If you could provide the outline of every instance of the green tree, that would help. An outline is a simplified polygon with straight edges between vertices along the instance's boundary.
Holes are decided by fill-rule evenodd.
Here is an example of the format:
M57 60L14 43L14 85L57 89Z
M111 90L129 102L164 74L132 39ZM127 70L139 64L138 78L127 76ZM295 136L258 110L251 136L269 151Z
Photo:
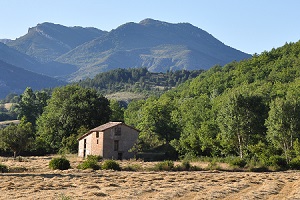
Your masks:
M223 105L218 114L218 118L220 131L221 141L226 150L231 151L235 149L237 154L242 158L244 157L244 153L247 149L248 145L255 143L262 139L265 132L264 123L266 116L266 109L261 97L255 96L245 96L241 94L237 93L233 93Z
M296 139L300 137L299 131L300 115L299 117L300 109L300 102L293 100L287 100L283 98L277 98L271 102L270 107L269 116L266 122L267 129L267 135L268 137L275 147L281 148L284 152L287 161L291 160L290 159L289 154L293 148L293 144Z
M216 137L218 130L216 124L214 123L210 99L208 96L203 94L198 97L186 99L182 102L178 109L179 113L174 113L173 119L181 128L181 133L179 141L173 141L172 144L180 154L192 154L195 156L210 156L216 148L215 145Z
M39 143L40 143L49 148L48 151L55 152L64 147L62 141L68 144L68 137L74 137L73 134L77 135L78 130L83 127L87 129L93 128L109 121L111 110L109 107L109 101L104 97L92 89L86 89L76 85L70 86L71 85L59 88L54 90L51 98L43 113L39 118L37 122L38 130L37 134Z
M12 150L14 154L14 159L21 151L26 149L32 140L33 133L32 132L32 125L30 122L26 122L25 118L23 118L20 123L19 125L12 124L5 128L1 130L0 131L0 143L2 147L2 148Z
M18 118L20 119L26 116L26 120L31 123L35 128L36 123L36 119L42 114L44 108L47 104L47 100L48 100L50 96L44 91L42 91L34 93L32 89L28 86L23 93L24 94L20 95L20 100L18 106L17 104L17 108Z
M143 106L142 109L141 123L139 123L138 128L144 132L148 132L156 133L158 137L159 137L161 141L165 142L166 145L169 145L170 141L174 139L178 139L179 138L179 134L178 129L176 125L177 124L173 122L172 117L172 113L175 109L171 100L168 96L164 95L166 96L161 97L159 100L154 98L149 98Z
M110 108L112 112L111 116L110 121L118 121L123 122L124 120L124 108L121 107L119 102L116 100L112 100L114 99L110 100Z

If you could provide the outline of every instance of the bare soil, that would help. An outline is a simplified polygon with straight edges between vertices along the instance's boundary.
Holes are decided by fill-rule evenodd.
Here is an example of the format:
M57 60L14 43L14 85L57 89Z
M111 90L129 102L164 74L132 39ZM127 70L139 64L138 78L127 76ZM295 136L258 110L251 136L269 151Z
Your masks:
M195 199L226 199L230 200L241 199L300 199L300 171L272 172L265 173L245 172L200 171L184 172L159 172L144 170L137 172L124 171L90 170L79 170L75 167L82 161L75 156L67 157L71 162L72 169L62 171L58 170L53 171L48 168L49 162L53 156L46 156L44 157L25 157L20 160L16 160L5 158L0 158L0 163L9 167L14 172L8 173L0 173L0 199L108 199L168 199L180 199L184 200ZM155 164L133 161L122 161L121 165L135 164L142 165L145 169ZM208 163L193 163L203 167Z

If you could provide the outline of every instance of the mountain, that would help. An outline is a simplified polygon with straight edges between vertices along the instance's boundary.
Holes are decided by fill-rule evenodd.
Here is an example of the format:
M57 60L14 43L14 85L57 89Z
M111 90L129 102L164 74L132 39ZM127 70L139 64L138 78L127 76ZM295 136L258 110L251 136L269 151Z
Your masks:
M3 98L10 93L17 93L19 94L23 92L26 88L26 87L30 87L35 90L39 90L39 89L56 87L61 85L65 85L67 83L56 79L48 77L48 76L37 74L26 70L12 65L0 60L0 98Z
M1 60L7 63L36 73L43 74L54 77L57 77L64 80L64 76L66 76L76 71L78 67L68 64L64 64L53 61L48 63L41 63L37 61L37 60L30 56L20 52L0 42L0 60Z
M72 27L68 27L57 24L50 23L46 22L46 23L39 24L35 27L29 28L27 34L15 40L9 41L6 42L8 46L12 47L19 51L35 58L42 62L47 62L52 61L56 58L65 53L69 51L77 46L101 36L103 36L107 32L94 28Z
M0 39L0 42L5 44L11 42L13 40L9 39Z
M190 24L186 23L173 24L151 19L146 19L138 23L127 23L109 32L109 33L77 47L65 54L57 58L56 61L69 64L76 65L81 68L70 76L70 80L78 80L94 76L98 73L118 68L125 68L146 67L153 72L165 72L169 70L175 70L184 69L188 70L201 69L207 69L217 64L222 65L235 60L239 61L251 57L250 55L227 46L205 31Z

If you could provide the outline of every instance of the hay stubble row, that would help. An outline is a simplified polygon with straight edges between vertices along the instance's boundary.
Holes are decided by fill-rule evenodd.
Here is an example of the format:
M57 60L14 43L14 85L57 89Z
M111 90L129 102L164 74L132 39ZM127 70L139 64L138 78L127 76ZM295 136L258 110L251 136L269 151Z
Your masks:
M62 199L62 197L70 197L70 199L229 199L300 199L300 174L296 171L264 173L238 172L211 172L205 171L183 172L163 172L143 171L139 172L117 171L108 171L96 170L98 171L72 169L64 171L51 171L46 167L49 159L45 157L27 162L18 163L10 161L1 162L8 165L16 164L23 165L33 166L35 169L29 172L15 173L6 173L0 174L1 178L0 183L0 199Z

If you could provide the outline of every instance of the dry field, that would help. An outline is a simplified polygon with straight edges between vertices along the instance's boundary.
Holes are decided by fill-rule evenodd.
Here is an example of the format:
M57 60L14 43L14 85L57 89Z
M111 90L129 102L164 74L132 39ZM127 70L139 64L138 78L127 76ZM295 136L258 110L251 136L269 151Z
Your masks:
M180 199L184 200L195 199L257 199L300 199L300 173L295 171L264 173L244 172L197 171L191 172L157 172L151 171L129 172L130 171L77 170L76 167L81 160L73 156L70 158L73 169L62 171L57 170L53 171L48 168L48 164L52 157L27 157L21 162L5 158L0 158L0 163L4 164L15 169L15 173L0 173L0 199L97 199ZM138 163L148 165L153 165L153 163ZM129 161L120 163L125 166ZM26 168L26 172L21 171Z

